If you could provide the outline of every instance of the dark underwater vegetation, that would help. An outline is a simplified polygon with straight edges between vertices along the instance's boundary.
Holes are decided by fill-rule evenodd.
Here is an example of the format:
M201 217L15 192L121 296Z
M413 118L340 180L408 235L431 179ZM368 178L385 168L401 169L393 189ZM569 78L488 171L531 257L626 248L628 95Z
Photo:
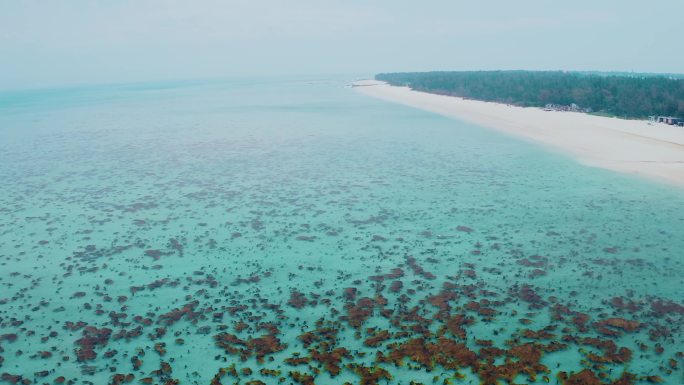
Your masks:
M0 365L0 384L546 384L679 384L684 382L684 265L684 193L678 189L577 164L562 156L475 126L365 97L343 86L348 79L281 80L107 86L3 95L0 110Z

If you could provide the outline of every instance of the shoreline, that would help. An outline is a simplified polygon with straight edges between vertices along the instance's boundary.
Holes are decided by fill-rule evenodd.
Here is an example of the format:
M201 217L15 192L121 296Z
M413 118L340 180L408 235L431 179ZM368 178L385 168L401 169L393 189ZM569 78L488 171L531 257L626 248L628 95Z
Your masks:
M468 122L549 147L571 156L583 164L630 174L684 188L684 128L640 120L630 120L592 115L580 112L548 111L535 107L522 107L415 91L407 87L392 86L384 82L372 80L365 80L352 83L353 90L366 95L420 109Z

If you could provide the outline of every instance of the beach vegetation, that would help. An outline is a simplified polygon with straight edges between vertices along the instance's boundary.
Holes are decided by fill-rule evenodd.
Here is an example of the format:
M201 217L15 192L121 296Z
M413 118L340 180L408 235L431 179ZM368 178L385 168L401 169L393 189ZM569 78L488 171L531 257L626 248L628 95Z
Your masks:
M376 79L398 86L408 86L414 90L478 100L503 103L526 107L543 107L547 105L557 105L568 106L573 104L597 114L624 118L639 119L654 115L684 117L684 78L663 75L647 74L569 72L561 71L454 71L443 72L383 73L376 75Z

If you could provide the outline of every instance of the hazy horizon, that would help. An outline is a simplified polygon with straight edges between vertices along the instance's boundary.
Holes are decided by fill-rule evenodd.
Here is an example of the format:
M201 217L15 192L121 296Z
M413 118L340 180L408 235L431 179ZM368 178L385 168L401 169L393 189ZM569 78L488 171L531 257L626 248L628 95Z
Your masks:
M545 70L646 72L651 73L684 73L684 54L677 51L684 3L672 0L659 2L657 9L643 3L610 1L595 3L584 0L570 4L549 4L540 0L511 4L497 0L474 4L439 1L420 7L381 1L373 3L330 1L323 3L306 0L286 5L275 1L229 1L206 0L189 5L179 1L108 2L77 0L70 2L18 2L0 1L0 65L0 90L88 84L261 76L344 74L372 74L380 72L446 70Z

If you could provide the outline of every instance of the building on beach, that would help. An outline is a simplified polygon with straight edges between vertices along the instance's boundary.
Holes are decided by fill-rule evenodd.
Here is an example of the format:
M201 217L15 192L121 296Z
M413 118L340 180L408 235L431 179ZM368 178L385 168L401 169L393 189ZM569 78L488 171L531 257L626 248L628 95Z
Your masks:
M572 103L569 105L563 105L557 104L549 103L545 105L544 110L547 111L559 111L582 112L592 112L592 108L583 108L574 103Z
M675 125L684 126L684 119L679 118L670 116L649 116L649 121L657 123L664 123L670 125Z

